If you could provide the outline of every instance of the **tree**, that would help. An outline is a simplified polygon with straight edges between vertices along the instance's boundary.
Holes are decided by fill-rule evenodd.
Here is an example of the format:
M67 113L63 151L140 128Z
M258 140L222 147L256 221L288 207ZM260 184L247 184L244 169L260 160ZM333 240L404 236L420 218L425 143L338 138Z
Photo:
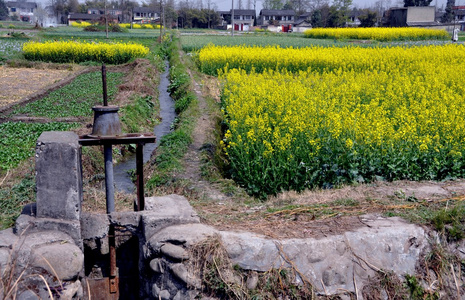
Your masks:
M182 28L211 28L219 24L220 20L220 17L216 11L212 9L204 9L188 8L185 6L178 8L178 26Z
M447 2L444 15L441 18L441 22L444 23L448 23L453 21L455 16L454 9L453 11L453 6L455 6L455 0L447 0Z
M364 9L363 11L362 9L362 13L358 18L360 21L361 22L360 27L373 27L376 25L377 19L377 13L369 10L368 9Z
M71 12L75 12L75 13L80 11L80 6L78 0L69 0L68 3L68 11Z
M85 3L86 11L89 8L104 8L104 1L96 0L86 0Z
M8 16L8 9L4 1L2 0L0 0L0 20L5 20Z
M122 11L121 23L130 23L132 20L132 13L134 8L139 6L139 4L135 1L129 1L121 0L121 3L119 7Z
M346 21L343 14L337 7L333 5L333 6L330 7L329 16L327 24L328 27L342 27L345 25Z
M40 27L44 26L44 22L45 22L48 15L47 11L44 9L40 3L39 2L36 10L34 14L35 18L36 18L38 25L42 26Z
M310 22L313 28L323 27L322 25L321 18L322 20L321 11L320 9L316 9L312 12Z
M431 0L404 0L404 7L415 6L429 6L429 4L433 1Z
M284 5L283 1L279 0L264 0L263 3L263 8L266 9L274 9L278 10L282 9Z
M69 13L67 0L52 0L51 3L52 8L57 20L60 24L66 24L67 22L67 17L68 13Z
M372 9L377 12L378 20L377 19L378 25L379 26L383 25L382 24L382 21L385 14L385 12L391 5L391 0L380 0L376 1L373 8Z
M328 21L330 13L330 8L328 4L324 4L324 5L317 9L313 10L312 15L311 13L310 21L312 25L312 27L316 28L317 27L327 27L328 25Z
M284 10L294 10L294 8L291 2L287 1L289 2L286 2L282 8Z
M349 18L349 9L352 4L352 0L334 0L333 2L334 4L330 7L328 20L327 25L329 27L344 27L346 24Z
M176 24L178 17L177 11L175 9L175 4L173 0L167 0L165 6L164 10L165 20L165 24L168 28L172 28Z

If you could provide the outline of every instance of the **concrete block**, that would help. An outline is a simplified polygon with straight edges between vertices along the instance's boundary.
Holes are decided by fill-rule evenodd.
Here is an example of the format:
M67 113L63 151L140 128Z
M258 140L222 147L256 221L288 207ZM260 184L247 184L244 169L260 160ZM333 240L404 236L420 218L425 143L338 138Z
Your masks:
M81 226L82 238L87 240L92 239L100 239L107 236L109 229L109 220L108 215L104 214L83 213L81 217Z
M183 224L200 223L200 219L185 197L177 195L168 195L166 196L145 198L145 211L141 212L142 216L142 227L145 238L147 240L156 233L164 228L174 225Z
M36 149L36 166L37 206L37 216L40 217L70 220L79 220L81 212L82 194L81 149L78 140L78 136L72 132L58 132L53 131L42 133L37 142Z
M43 231L57 231L65 233L69 235L73 240L76 245L81 249L83 249L83 243L81 237L81 228L79 220L70 221L72 220L67 220L48 218L37 218L26 215L20 215L16 221L15 226L15 231L18 235L25 233L27 234L36 233Z

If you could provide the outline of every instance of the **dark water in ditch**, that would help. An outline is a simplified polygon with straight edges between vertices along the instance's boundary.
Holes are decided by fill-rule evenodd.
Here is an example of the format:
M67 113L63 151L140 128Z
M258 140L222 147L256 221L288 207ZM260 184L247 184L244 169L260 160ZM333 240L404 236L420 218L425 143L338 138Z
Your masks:
M166 61L165 71L161 74L159 88L159 95L160 111L161 123L156 126L153 131L157 141L154 143L145 144L143 150L143 160L145 164L148 161L152 153L158 146L162 137L170 132L172 124L176 116L174 105L174 101L170 96L167 90L169 85L169 67ZM132 193L135 191L135 186L130 177L128 171L136 168L136 157L134 153L126 162L115 164L113 168L114 172L114 183L117 191Z

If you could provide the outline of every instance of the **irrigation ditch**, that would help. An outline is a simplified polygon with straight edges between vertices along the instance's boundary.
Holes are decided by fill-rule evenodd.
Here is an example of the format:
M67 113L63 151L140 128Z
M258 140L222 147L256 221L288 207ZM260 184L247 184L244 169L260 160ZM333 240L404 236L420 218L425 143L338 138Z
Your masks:
M169 63L165 61L165 67L164 71L160 76L160 82L158 86L159 118L162 121L154 127L153 132L156 138L156 142L152 144L146 144L144 147L143 160L144 164L148 162L153 152L160 144L162 137L169 133L172 128L172 124L176 116L173 99L170 96L168 89L170 83L169 78ZM123 161L114 166L114 181L116 189L121 192L129 193L133 193L135 188L131 172L136 166L136 159L135 154L132 154Z

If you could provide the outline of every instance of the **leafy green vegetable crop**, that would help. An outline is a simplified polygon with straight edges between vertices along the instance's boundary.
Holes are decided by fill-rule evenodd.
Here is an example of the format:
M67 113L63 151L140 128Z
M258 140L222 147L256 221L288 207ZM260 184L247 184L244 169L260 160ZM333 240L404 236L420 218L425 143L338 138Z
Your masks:
M21 107L13 111L12 115L17 115L19 114L46 117L53 119L63 117L92 116L93 112L91 108L95 105L103 103L102 96L102 81L100 71L79 75L74 81L65 87L52 92L46 97ZM107 88L108 98L110 99L117 93L117 85L121 83L124 73L113 73L107 72Z
M254 45L259 46L270 46L275 45L283 47L292 47L296 48L307 47L314 45L325 46L346 46L350 43L340 42L335 43L333 40L329 40L307 39L300 35L271 34L264 34L266 35L258 34L253 34L231 37L232 36L212 35L197 35L181 36L182 49L187 52L197 51L209 44L220 46L248 45L250 46Z
M37 138L38 138L43 131L65 131L80 125L77 123L61 123L57 122L45 123L34 123L12 122L0 123L0 169L7 169L15 167L23 160L33 155Z

